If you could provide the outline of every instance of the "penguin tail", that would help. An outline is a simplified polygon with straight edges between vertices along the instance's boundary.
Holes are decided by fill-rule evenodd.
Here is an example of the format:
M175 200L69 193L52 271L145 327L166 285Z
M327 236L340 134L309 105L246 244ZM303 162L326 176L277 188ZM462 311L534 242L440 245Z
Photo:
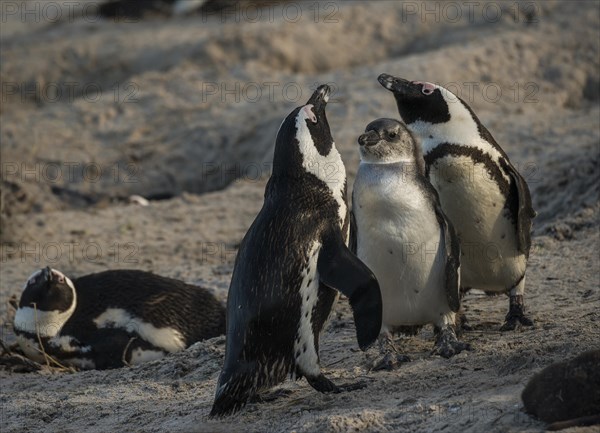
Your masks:
M247 399L241 399L236 396L229 394L223 394L215 398L209 417L214 418L218 418L234 414L245 406Z
M246 380L239 378L233 378L224 384L218 386L214 402L209 417L216 418L231 415L243 408L253 393L252 384L252 380Z

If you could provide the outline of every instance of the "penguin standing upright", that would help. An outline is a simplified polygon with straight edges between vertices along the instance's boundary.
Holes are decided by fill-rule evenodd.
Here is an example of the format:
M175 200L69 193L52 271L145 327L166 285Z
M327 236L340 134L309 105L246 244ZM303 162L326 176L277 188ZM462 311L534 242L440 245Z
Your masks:
M437 193L426 178L422 154L412 135L401 122L391 119L377 119L369 124L359 138L361 161L354 184L352 206L355 226L357 256L373 271L380 285L383 305L383 330L380 340L383 357L375 362L374 369L389 369L408 358L400 354L392 342L391 333L398 329L434 323L437 336L433 352L447 358L471 347L457 340L455 329L455 314L460 304L459 277L459 245L452 224L447 221L440 205Z
M20 347L29 358L41 362L45 360L45 353L62 363L84 369L103 369L120 367L160 358L169 353L179 351L198 341L222 335L225 330L225 308L208 290L184 282L137 270L112 270L84 276L72 280L56 269L46 268L34 272L26 282L14 320L14 327Z
M294 109L282 123L277 135L273 163L273 171L266 188L264 205L242 241L236 260L228 297L226 350L224 364L218 382L211 416L219 416L235 412L245 405L249 398L264 390L281 382L289 375L296 378L304 376L312 387L320 392L338 392L358 388L357 384L341 387L335 385L321 373L319 363L319 337L339 291L348 296L353 312L359 346L364 350L377 339L381 326L381 296L376 277L346 246L349 234L349 216L345 199L346 181L345 168L332 138L325 112L330 90L329 86L323 85L316 90L305 105Z
M382 73L378 79L381 85L393 93L400 115L409 128L421 141L428 176L439 195L442 208L455 227L461 245L461 283L463 290L474 288L493 293L508 293L510 297L509 310L501 330L513 330L519 325L532 326L534 322L525 315L523 298L525 286L525 276L531 243L531 231L532 219L536 214L532 207L529 189L526 182L509 160L507 155L467 104L461 99L443 87L427 82L413 82Z

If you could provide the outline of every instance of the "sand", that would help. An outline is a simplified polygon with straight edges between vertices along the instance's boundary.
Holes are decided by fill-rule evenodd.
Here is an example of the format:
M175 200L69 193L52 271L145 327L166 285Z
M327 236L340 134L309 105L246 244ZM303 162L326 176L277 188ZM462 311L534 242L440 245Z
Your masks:
M401 337L399 344L413 360L394 372L371 372L369 366L377 351L359 352L347 300L340 300L322 340L321 355L324 371L336 382L367 380L366 389L338 395L319 395L302 380L281 385L292 394L271 402L250 404L236 416L219 421L207 419L224 351L224 337L198 343L185 351L141 366L116 370L67 373L47 368L26 374L0 368L0 426L2 432L209 431L303 432L398 431L535 432L545 426L523 412L520 394L529 378L547 365L600 346L599 169L600 123L600 6L595 2L480 2L472 7L458 1L459 18L447 3L379 2L368 4L357 2L291 3L303 12L296 16L288 3L266 9L261 22L254 22L255 8L219 15L161 16L127 22L90 16L50 18L48 11L24 17L3 6L1 60L2 99L0 132L2 173L0 309L3 342L14 342L8 298L19 294L25 279L38 267L49 265L74 276L107 269L137 268L203 285L225 301L237 247L262 204L277 128L290 109L305 102L318 83L330 83L336 90L327 109L330 125L352 184L358 162L356 138L371 119L398 116L392 96L375 81L380 72L439 83L461 93L528 181L538 216L534 221L533 244L527 277L526 305L537 327L508 333L498 331L508 307L507 297L470 292L463 303L475 329L462 337L476 349L448 360L428 356L434 340L429 326L413 337ZM148 207L129 203L132 193L151 199Z

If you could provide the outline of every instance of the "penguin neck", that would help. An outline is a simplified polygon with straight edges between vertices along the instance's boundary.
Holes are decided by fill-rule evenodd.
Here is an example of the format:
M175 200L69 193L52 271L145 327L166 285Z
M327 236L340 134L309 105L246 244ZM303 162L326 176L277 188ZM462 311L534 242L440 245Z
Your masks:
M361 154L361 164L373 164L377 165L398 164L414 164L414 157L411 155L387 155L383 157L375 156L371 157L370 155L366 154Z
M420 120L416 120L409 125L410 128L421 140L424 153L428 153L433 148L442 143L464 144L475 143L480 140L479 121L475 118L473 113L461 99L457 98L447 103L450 116L448 121L441 123L432 123Z
M16 312L14 322L14 329L20 331L39 336L43 338L51 338L58 335L66 323L71 317L76 309L77 301L76 292L71 282L69 286L72 290L73 300L68 309L64 311L54 310L40 310L36 307L20 307Z
M313 147L301 145L300 150L302 157L302 166L305 172L313 175L327 186L328 189L331 190L334 196L340 195L346 180L346 171L340 155L333 142L331 148L327 155L322 155Z
M384 169L391 169L403 174L414 173L425 175L425 163L419 148L415 147L415 152L411 155L389 155L384 158L369 158L365 155L361 155L360 166Z
M338 151L329 133L313 137L307 125L306 120L301 116L296 117L296 137L301 158L301 167L308 173L312 174L327 185L334 195L338 195L346 181L346 176L345 167Z
M476 149L488 155L496 164L501 158L506 158L506 154L497 144L486 128L473 122L468 128L464 126L453 129L451 126L435 125L427 127L427 129L419 130L419 124L414 130L415 134L419 136L423 155L427 155L439 148L449 144L467 148ZM487 137L481 135L481 130L486 133ZM464 130L464 134L459 131Z

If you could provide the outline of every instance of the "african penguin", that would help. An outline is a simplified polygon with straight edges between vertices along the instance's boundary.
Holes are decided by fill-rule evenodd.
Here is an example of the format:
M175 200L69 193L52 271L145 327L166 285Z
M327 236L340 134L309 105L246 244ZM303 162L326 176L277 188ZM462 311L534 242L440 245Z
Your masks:
M169 353L183 350L194 342L224 334L225 330L225 307L205 289L187 284L180 281L137 270L113 270L83 276L72 281L60 271L46 267L32 274L25 284L14 320L14 327L18 342L25 355L38 362L45 362L44 352L61 363L83 369L105 369L137 364L146 361L160 358Z
M293 378L305 377L310 385L319 392L337 392L363 387L358 384L338 387L322 374L319 364L319 338L339 291L348 296L353 312L359 346L364 350L377 339L381 326L381 297L377 281L372 273L346 246L349 234L349 215L345 199L346 183L345 168L333 141L325 111L331 88L323 84L312 95L306 104L293 110L281 124L276 138L272 174L266 187L264 205L242 241L236 260L228 297L226 347L224 363L218 382L211 416L220 416L236 412L261 391L280 383L289 375Z
M526 269L531 243L531 231L532 219L536 214L532 207L529 189L526 182L509 160L507 155L494 139L469 106L461 99L443 87L427 82L412 82L386 74L381 74L378 79L382 86L393 92L400 115L409 128L421 141L428 177L439 194L442 208L455 227L461 245L461 283L463 291L473 288L481 289L489 293L507 293L510 297L509 311L500 330L513 330L519 325L532 326L534 322L525 316L523 301Z
M459 308L459 245L452 224L448 222L440 206L437 193L426 178L423 158L418 145L411 134L402 123L392 119L378 119L367 125L365 132L359 138L361 161L353 187L352 204L357 255L374 273L380 285L383 305L383 326L380 340L383 357L375 362L374 369L390 369L398 362L408 360L407 356L399 355L392 341L392 332L405 327L433 323L437 334L433 353L448 357L471 347L457 340L455 329L455 313Z

